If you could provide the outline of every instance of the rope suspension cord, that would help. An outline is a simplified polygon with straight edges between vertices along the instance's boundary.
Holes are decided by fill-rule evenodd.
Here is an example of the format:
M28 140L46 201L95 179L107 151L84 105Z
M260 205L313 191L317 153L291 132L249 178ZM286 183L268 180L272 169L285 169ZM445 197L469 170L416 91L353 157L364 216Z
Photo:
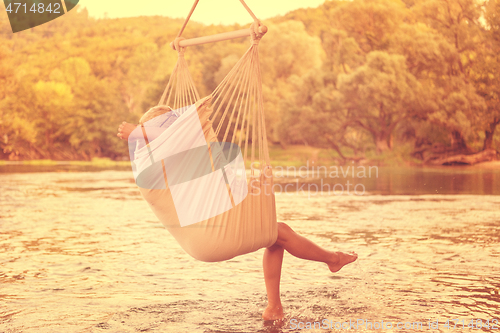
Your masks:
M251 29L251 46L215 90L212 94L214 110L211 116L213 120L217 119L218 123L215 133L221 142L226 142L231 129L233 132L231 138L232 143L238 142L238 146L242 147L244 160L248 161L249 153L248 144L251 137L250 161L252 166L257 158L260 166L270 165L265 128L260 72L258 44L262 35L255 33L253 27L260 23L254 22ZM220 135L223 126L226 126L224 136ZM245 149L241 146L244 137ZM255 171L252 167L252 177ZM236 122L234 120L236 112Z
M250 36L253 33L264 35L267 31L267 27L262 24L251 10L243 0L239 0L253 19L255 24L251 29L245 29L217 34L215 35L202 37L189 39L187 40L181 37L183 32L193 13L199 1L200 0L196 0L193 5L190 11L177 36L176 40L179 40L178 45L182 47L192 46L197 45L232 39ZM178 47L174 40L170 45L176 51ZM255 29L252 33L252 29Z
M251 10L244 1L245 0L240 0L240 1L245 8L252 17L253 18L255 22L260 22Z
M199 0L195 0L195 1L182 27L177 36L177 37L181 37L181 36L195 9L199 2ZM245 0L240 0L240 1L244 7L248 12L254 20L256 22L260 22L255 15L244 1Z
M172 92L175 90L174 98L172 107L174 110L188 105L194 104L200 97L188 68L184 55L185 48L178 47L178 60L173 70L166 88L163 93L158 105L169 105L172 97Z
M275 244L278 232L272 173L267 146L262 94L262 87L258 48L260 39L268 31L249 9L244 2L240 0L254 20L250 28L200 38L184 39L182 34L197 4L196 0L177 37L170 45L178 52L178 59L160 100L159 105L169 105L180 119L150 143L154 145L151 150L138 149L136 156L136 174L148 187L138 187L155 214L185 251L196 259L208 262L222 261ZM200 98L184 57L186 47L241 37L250 37L250 47L212 93L204 99ZM161 157L180 151L202 148L206 143L212 169L209 173L207 156L203 154L204 162L193 161L189 154L179 162L167 165ZM166 170L170 165L185 177L189 176L189 181L180 183L167 181L171 170ZM245 172L250 161L251 170L250 175ZM146 170L156 172L149 179ZM149 162L154 153L159 158ZM161 159L161 169L154 162ZM199 172L205 176L193 178Z
M212 93L212 101L213 111L209 117L210 122L215 122L214 127L215 135L220 142L226 142L230 137L230 142L239 146L242 150L243 160L250 161L251 169L251 177L256 177L253 165L255 161L259 162L258 166L261 170L270 164L263 108L262 87L258 46L260 40L267 31L267 27L260 22L243 0L240 1L254 21L249 29L245 29L208 36L190 39L186 39L181 36L200 0L196 0L193 5L175 40L171 43L171 47L178 52L178 60L159 103L169 105L173 102L172 108L176 109L195 104L200 98L184 57L185 47L225 40L250 36L251 40L251 46L224 78ZM231 155L233 147L231 144L229 154Z
M177 36L178 38L181 37L181 36L191 17L191 16L195 9L199 1L200 0L195 0L195 1L186 19Z

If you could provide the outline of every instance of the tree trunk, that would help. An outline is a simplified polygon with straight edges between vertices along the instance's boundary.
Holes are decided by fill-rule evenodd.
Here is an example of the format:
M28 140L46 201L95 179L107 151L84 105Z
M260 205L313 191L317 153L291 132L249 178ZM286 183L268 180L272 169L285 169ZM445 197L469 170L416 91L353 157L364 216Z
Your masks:
M388 136L385 132L381 132L376 134L375 140L377 153L379 153L390 150L389 139L389 134Z
M497 160L497 152L492 149L488 149L490 150L485 150L475 154L470 155L466 155L462 154L436 159L428 162L429 164L438 165L451 165L462 164L473 165L481 162L492 161Z
M46 156L51 159L53 158L52 141L51 137L52 135L52 131L51 129L47 129L45 132L45 145L44 149L46 152Z
M465 152L463 153L469 152L469 149L460 131L455 130L451 132L451 140L452 150L459 152Z
M500 119L495 119L494 122L490 123L489 126L490 126L489 130L485 130L485 137L483 146L483 150L493 149L492 148L493 142L493 138L497 124L500 123Z

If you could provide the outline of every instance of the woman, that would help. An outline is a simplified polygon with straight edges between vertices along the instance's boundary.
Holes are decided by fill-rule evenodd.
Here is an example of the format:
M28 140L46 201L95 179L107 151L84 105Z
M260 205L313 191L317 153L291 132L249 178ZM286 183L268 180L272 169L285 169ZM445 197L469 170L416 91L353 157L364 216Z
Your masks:
M263 260L263 266L266 288L268 299L268 304L262 315L264 320L276 320L283 319L284 315L280 297L280 284L281 270L284 252L285 250L294 256L303 259L326 263L330 271L334 273L338 271L344 266L355 261L358 255L353 252L348 253L328 251L320 247L311 241L293 231L289 226L284 223L278 223L278 236L276 242L271 246L266 248ZM124 140L128 140L130 135L140 131L133 131L139 126L124 122L119 126L117 136ZM148 137L152 140L165 129L162 123L157 130L148 129ZM149 113L170 111L172 109L160 109L166 107L156 107L147 112ZM178 116L172 115L175 119Z

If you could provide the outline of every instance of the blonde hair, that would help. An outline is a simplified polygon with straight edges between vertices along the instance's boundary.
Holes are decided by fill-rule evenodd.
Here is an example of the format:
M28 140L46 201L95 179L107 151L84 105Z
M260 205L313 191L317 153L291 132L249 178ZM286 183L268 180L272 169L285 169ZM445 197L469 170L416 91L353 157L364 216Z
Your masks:
M168 112L172 111L171 107L164 105L160 105L153 107L146 112L140 119L139 122L141 125L146 122L152 119Z
M153 107L150 109L140 118L139 123L141 125L146 122L156 117L171 111L173 110L172 108L166 105L160 105ZM212 95L209 95L197 101L195 104L198 110L206 109L204 108L210 109L210 105L212 101Z

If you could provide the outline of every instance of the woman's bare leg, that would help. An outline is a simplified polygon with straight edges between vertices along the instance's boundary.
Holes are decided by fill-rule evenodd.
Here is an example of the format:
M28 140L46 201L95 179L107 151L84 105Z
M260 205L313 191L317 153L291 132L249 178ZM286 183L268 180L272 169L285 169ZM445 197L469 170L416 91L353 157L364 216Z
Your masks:
M313 242L304 237L297 234L287 225L283 223L278 223L278 238L276 244L280 245L291 254L296 257L307 260L322 262L328 264L329 268L332 272L337 272L345 265L354 261L357 259L357 254L352 253L334 252L323 249Z
M283 223L278 223L278 239L274 245L266 249L264 256L264 274L268 299L268 305L263 314L263 319L268 320L274 320L283 318L283 310L281 304L279 286L283 254L283 249L296 257L307 260L322 262L326 263L332 272L337 272L345 265L355 261L357 258L357 254L353 253L334 252L325 250L306 238L297 234L287 225Z
M283 310L280 297L280 285L281 271L284 252L284 248L277 244L265 249L263 263L263 267L268 300L268 305L263 314L263 318L266 320L274 320L283 318Z

